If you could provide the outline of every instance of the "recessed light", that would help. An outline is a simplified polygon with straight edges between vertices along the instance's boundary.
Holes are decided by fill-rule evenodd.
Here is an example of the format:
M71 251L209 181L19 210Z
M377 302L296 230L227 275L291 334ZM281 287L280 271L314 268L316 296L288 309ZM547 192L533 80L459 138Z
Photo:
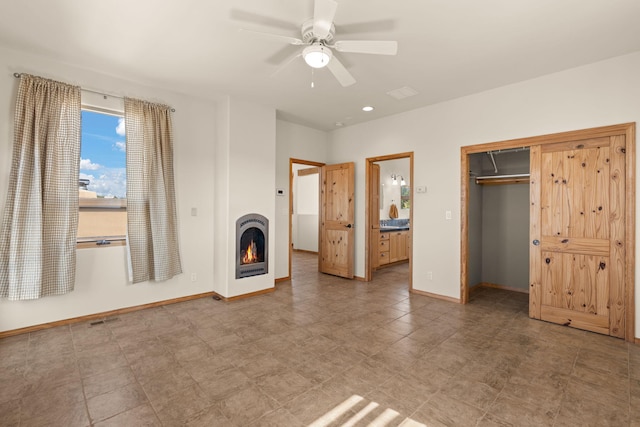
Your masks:
M335 125L337 127L341 127L345 124L342 122L336 122Z
M364 106L362 109L363 111L368 112L375 110L373 106Z

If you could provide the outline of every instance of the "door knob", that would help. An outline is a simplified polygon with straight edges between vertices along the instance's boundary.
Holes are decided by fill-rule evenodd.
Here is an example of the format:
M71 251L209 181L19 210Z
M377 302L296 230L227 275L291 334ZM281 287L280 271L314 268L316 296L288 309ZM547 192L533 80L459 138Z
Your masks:
M536 239L532 241L533 245L538 246L539 246L540 242L540 241Z
M350 228L354 227L353 226L352 224L348 224L346 225L345 226L345 227Z

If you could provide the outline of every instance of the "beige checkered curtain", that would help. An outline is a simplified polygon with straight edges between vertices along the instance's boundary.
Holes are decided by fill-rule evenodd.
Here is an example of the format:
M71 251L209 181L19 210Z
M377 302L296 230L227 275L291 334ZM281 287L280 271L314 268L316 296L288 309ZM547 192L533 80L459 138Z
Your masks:
M151 280L161 281L169 279L182 272L178 246L177 223L173 169L173 146L172 125L169 107L129 98L125 98L125 118L127 149L127 199L128 241L132 282L136 283Z
M0 234L0 296L12 300L26 300L67 293L73 290L75 281L76 239L78 216L78 182L80 153L81 97L80 88L33 76L23 74L20 79L14 122L14 139L12 163L7 197Z

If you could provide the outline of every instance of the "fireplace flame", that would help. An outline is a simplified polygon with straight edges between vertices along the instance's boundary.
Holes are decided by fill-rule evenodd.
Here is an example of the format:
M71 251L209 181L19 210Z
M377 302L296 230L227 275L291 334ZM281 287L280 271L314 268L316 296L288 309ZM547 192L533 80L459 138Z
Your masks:
M243 264L259 262L258 259L257 247L253 240L250 241L252 242L248 245L247 249L244 254L242 260Z

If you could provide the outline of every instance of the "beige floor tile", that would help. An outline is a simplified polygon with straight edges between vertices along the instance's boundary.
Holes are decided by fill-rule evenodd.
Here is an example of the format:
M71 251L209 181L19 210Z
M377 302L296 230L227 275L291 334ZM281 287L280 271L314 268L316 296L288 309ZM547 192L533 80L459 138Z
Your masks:
M155 410L158 417L164 425L173 426L183 425L195 418L196 418L213 405L213 401L204 390L197 385L192 385L169 397L164 398L151 402Z
M155 376L147 380L142 386L148 399L154 404L159 401L171 400L173 396L182 392L183 390L196 384L193 378L189 375L187 371L180 367L176 366L175 368L160 372Z
M574 395L567 392L563 401L555 421L554 426L562 427L567 426L619 426L628 425L629 421L628 405L626 409L613 407L593 400L583 395Z
M66 407L76 407L77 402L84 404L84 398L81 381L75 380L63 384L56 387L45 389L33 394L25 395L21 397L21 414L23 418L34 418L38 416L57 411L62 410Z
M314 384L320 384L328 380L340 372L335 364L325 360L322 356L311 356L302 363L297 365L292 368L297 373L306 378Z
M88 355L82 354L78 356L77 360L80 373L83 378L106 372L116 368L128 366L128 361L118 347L116 350L95 352L95 353Z
M251 380L242 372L236 368L229 368L216 373L216 375L206 378L208 379L199 383L199 384L203 391L214 401L221 401L231 396L231 395L251 386L252 384Z
M44 413L37 414L21 415L20 427L40 426L63 427L85 427L90 425L85 403L83 402L75 402Z
M455 377L442 386L439 393L454 399L465 402L480 409L485 410L494 402L500 392L482 382Z
M294 371L285 371L264 375L256 379L255 383L262 392L274 399L281 405L286 403L296 397L302 394L312 386L312 382Z
M161 424L152 408L149 404L144 404L135 408L128 410L117 415L95 424L96 427L122 427L126 426L147 427L159 427Z
M0 340L0 360L0 372L5 369L13 368L23 366L25 365L27 359L28 343L28 335L26 334Z
M250 427L303 427L302 423L286 410L282 408L280 408L263 416L250 424Z
M285 405L284 408L305 425L309 425L320 417L324 416L332 410L351 397L353 394L348 392L340 394L336 393L330 395L318 388L313 388Z
M478 422L477 427L513 427L519 424L513 424L504 420L498 418L490 413L486 413L482 419Z
M552 426L557 412L556 410L552 409L545 410L537 405L533 405L527 402L505 395L500 395L486 411L497 419L503 420L512 425L527 426Z
M227 418L232 420L239 425L247 425L272 411L278 407L278 403L274 400L266 395L254 386L250 386L241 390L217 403L217 406L220 410Z
M0 383L6 386L0 386L0 404L13 400L29 391L30 387L28 381L24 378L25 366L13 366L13 367L0 368Z
M216 406L212 406L205 409L186 422L185 426L192 427L201 427L222 426L226 426L232 424L232 422L224 416Z
M417 422L423 423L430 427L433 426L470 426L474 425L483 417L485 412L475 407L439 393L434 396L414 413L410 417Z
M5 427L18 427L20 424L20 399L14 399L0 404L0 414L3 416L0 416L0 426Z
M88 399L114 390L135 382L136 379L129 366L124 366L96 375L84 378L82 380L84 388L85 397Z
M139 384L132 383L111 391L88 399L87 404L92 421L97 422L108 418L144 404L149 403L143 390Z

